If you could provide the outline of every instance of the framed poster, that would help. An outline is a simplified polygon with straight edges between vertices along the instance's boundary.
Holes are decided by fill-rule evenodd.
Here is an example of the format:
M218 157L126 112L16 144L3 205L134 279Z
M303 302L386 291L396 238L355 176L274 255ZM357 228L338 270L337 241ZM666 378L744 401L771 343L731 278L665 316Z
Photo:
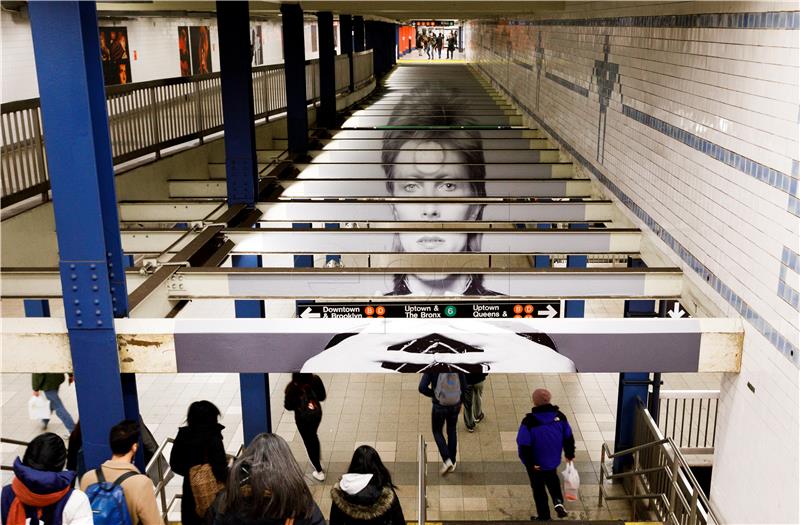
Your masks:
M180 68L180 76L185 77L191 75L191 62L190 49L189 30L188 26L178 26L178 44Z
M262 33L262 29L261 25L251 27L251 35L250 39L251 43L252 63L253 66L263 65L264 61L263 44Z
M213 72L211 52L210 31L209 26L192 26L189 31L191 47L191 54L192 74L195 75L207 74Z
M127 34L127 28L123 26L117 26L115 27L99 27L100 51L105 85L127 84L133 81L131 72L130 55Z

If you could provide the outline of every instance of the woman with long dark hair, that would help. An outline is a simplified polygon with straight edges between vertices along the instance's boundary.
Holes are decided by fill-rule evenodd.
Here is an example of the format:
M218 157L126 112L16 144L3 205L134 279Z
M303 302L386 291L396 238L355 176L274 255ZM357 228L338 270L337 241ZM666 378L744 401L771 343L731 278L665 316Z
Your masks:
M224 426L218 423L221 411L210 401L203 400L194 402L189 406L186 426L179 429L172 448L169 463L173 471L183 477L183 492L181 500L181 521L183 525L201 525L205 523L204 518L210 498L207 494L198 494L199 498L195 497L194 490L203 490L197 484L200 474L196 469L205 469L207 474L210 466L210 473L220 486L226 481L228 472L227 462L222 433ZM207 503L200 505L204 508L198 509L198 499ZM193 488L192 478L193 473L196 481Z
M284 408L294 412L296 424L306 449L310 461L315 469L312 475L315 479L321 482L325 480L325 474L321 462L321 446L317 433L322 417L322 411L321 402L325 401L326 395L325 387L319 376L308 373L293 373L291 382L287 385L285 391Z
M233 464L224 494L218 500L218 513L213 521L214 525L282 525L290 523L294 525L324 525L325 521L304 480L303 474L284 439L274 434L263 433L256 436L244 452Z
M332 504L330 514L330 525L402 525L406 523L391 475L375 449L365 444L355 449L348 471L331 490Z

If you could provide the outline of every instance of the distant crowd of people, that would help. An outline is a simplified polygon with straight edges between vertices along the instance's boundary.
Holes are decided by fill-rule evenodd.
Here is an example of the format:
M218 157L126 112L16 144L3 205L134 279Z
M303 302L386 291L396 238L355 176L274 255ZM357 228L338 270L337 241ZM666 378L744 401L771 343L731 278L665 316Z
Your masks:
M442 58L442 50L446 48L446 58L450 59L454 58L454 54L458 43L458 38L455 31L451 31L447 37L441 32L437 34L433 32L427 33L418 33L417 38L416 46L419 56L422 56L423 52L427 55L428 59Z
M62 437L46 431L29 443L22 458L15 459L13 481L2 489L2 525L164 525L154 492L154 481L134 465L141 445L146 463L154 456L154 441L141 421L124 420L111 428L108 441L112 456L95 469L86 470L79 422L75 424L67 448ZM326 522L286 441L276 434L263 433L255 437L239 457L226 455L219 408L206 399L189 405L185 425L177 431L168 462L174 473L182 476L181 519L182 525L320 525ZM559 517L566 517L558 474L562 451L568 462L575 457L575 443L569 423L557 406L552 405L550 391L538 388L532 395L533 408L520 425L517 438L519 456L529 476L539 520L550 520L549 493ZM331 489L330 525L372 524L405 525L405 518L390 472L375 449L364 444L354 451L349 467ZM457 422L462 409L465 426L471 433L484 418L481 400L486 373L423 373L418 391L432 400L431 429L442 460L441 476L456 470L457 448ZM312 477L321 483L326 478L318 435L326 393L322 380L314 374L295 373L285 389L284 408L293 412L298 430L314 469ZM32 383L53 400L63 379L35 377ZM65 424L72 421L59 399L54 405Z

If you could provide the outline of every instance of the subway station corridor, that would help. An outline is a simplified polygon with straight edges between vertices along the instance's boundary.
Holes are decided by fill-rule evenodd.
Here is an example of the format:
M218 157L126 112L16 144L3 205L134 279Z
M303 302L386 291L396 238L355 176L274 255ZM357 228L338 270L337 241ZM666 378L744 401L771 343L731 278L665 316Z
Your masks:
M406 524L548 523L795 524L800 518L800 357L797 352L800 224L797 127L800 11L788 4L683 2L634 5L600 2L192 2L189 11L157 0L146 5L81 2L15 4L2 12L3 46L16 45L3 67L0 418L2 486L18 480L26 446L48 431L63 439L91 470L110 457L109 428L126 418L150 431L129 461L152 479L156 508L165 525L193 524L184 506L191 483L168 463L190 404L205 399L219 408L223 448L233 469L265 431L285 440L316 505L331 525L342 525L333 512L359 446L374 447L391 474ZM544 509L533 501L537 467L523 465L525 432L535 435L538 389L547 389L556 411L558 464L553 475L566 496L563 517L554 493ZM458 382L457 452L450 462L431 422L449 406L441 379ZM299 420L319 406L319 467ZM561 418L570 424L580 489L572 492L567 478L571 443ZM47 376L83 435L71 433L50 387L35 385ZM46 34L63 24L63 46L45 52ZM48 423L33 414L42 390L52 412ZM308 391L311 373L321 378L327 397ZM219 521L229 486L206 515ZM18 86L8 83L9 64L18 64ZM302 394L296 408L286 393L299 384Z

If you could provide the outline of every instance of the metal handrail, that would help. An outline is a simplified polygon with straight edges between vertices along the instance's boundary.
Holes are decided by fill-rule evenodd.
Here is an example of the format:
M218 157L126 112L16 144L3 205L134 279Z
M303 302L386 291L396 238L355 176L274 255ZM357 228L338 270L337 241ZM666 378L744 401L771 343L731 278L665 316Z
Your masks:
M427 516L426 485L427 459L426 449L427 445L425 441L424 436L420 433L418 444L418 492L417 496L418 506L418 525L425 525Z
M223 130L220 72L209 74L161 79L106 87L106 96L109 130L114 165L152 154L159 159L162 150L195 140L202 144L205 138ZM2 189L0 195L0 205L6 207L38 195L44 200L48 199L49 184L44 139L42 130L39 97L2 103L0 156L2 156ZM283 64L252 67L254 119L268 118L286 110L286 82ZM372 79L372 49L354 56L353 84L357 90ZM306 60L306 80L307 102L312 104L319 100L319 59Z
M637 444L632 447L612 453L606 442L601 447L600 479L598 505L602 506L604 500L651 501L650 508L663 522L678 525L696 525L699 517L704 524L719 524L720 522L682 453L680 448L672 438L664 437L649 412L644 406L640 406L637 419L636 440L640 441L648 435L652 438L646 442ZM612 496L605 493L604 481L629 480L633 493L622 495ZM633 465L631 470L615 474L609 473L606 460L632 455ZM636 519L637 505L632 505L634 519Z

